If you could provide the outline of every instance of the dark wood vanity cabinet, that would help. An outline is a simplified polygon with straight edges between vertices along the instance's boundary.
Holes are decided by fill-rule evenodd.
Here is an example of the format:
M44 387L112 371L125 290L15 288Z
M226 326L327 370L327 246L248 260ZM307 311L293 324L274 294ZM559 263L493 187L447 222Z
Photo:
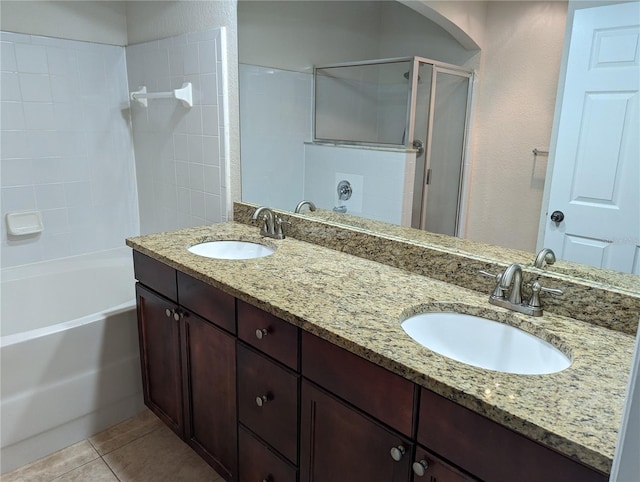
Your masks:
M134 250L134 270L139 282L136 286L143 387L145 404L182 438L218 472L230 481L237 479L236 353L235 322L235 299L208 285L183 274Z
M145 404L168 426L181 437L184 437L182 380L180 346L180 323L174 319L173 314L178 308L177 304L137 283L136 289L140 353L142 368L143 392Z
M228 481L311 482L386 482L543 481L606 482L606 475L593 470L352 353L147 256L134 251L140 345L145 404Z
M235 338L209 322L192 313L186 312L184 318L182 340L182 362L185 408L185 440L215 469L228 480L236 479L237 456L236 377L236 343Z

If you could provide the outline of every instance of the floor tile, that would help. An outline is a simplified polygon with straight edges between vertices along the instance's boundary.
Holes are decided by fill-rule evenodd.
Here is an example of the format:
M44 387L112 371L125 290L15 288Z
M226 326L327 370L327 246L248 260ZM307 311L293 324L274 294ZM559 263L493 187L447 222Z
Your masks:
M49 482L53 479L69 472L94 460L99 458L98 454L87 439L37 461L17 469L15 471L2 475L2 482Z
M102 459L97 459L52 480L52 482L118 482L118 480L106 464Z
M89 438L89 440L99 454L104 455L113 451L163 426L163 423L148 408L136 416L126 420L99 433Z
M173 482L213 482L218 480L220 476L166 426L162 427L104 456L105 461L121 482L158 482L162 481Z

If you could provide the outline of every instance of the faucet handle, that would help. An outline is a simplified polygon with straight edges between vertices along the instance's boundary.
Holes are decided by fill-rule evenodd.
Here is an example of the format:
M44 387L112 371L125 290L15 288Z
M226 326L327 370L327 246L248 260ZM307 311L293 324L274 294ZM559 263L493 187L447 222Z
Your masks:
M541 305L539 295L541 291L549 293L559 296L565 294L561 289L548 288L541 285L539 281L535 281L529 285L532 290L532 295L528 305L534 308L541 308Z
M481 270L480 269L479 274L485 277L492 278L496 279L496 285L491 295L492 298L504 298L504 289L502 289L500 285L504 271L498 274L494 274Z
M284 231L283 229L283 225L288 225L286 226L291 227L291 222L284 220L278 216L277 216L275 220L276 228L276 232L275 232L277 239L284 239L285 237Z

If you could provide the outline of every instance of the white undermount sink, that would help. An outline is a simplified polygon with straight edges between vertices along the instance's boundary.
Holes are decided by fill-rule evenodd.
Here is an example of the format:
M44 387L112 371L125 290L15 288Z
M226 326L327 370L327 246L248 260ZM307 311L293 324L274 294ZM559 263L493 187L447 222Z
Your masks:
M200 243L189 247L188 251L197 255L210 258L223 259L233 259L235 260L261 258L275 253L275 249L261 244L247 241L229 240L218 240Z
M565 369L571 365L571 359L555 347L544 340L512 326L476 316L452 312L431 312L415 315L402 322L402 328L411 338L432 351L461 362L478 367L501 372L526 375L555 373Z

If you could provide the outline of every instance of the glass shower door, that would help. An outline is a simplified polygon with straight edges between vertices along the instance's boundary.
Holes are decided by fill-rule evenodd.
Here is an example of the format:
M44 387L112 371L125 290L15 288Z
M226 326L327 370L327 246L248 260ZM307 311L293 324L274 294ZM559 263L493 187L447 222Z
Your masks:
M428 231L456 236L458 229L460 196L463 170L463 162L465 142L470 81L470 76L456 71L434 66L433 71L428 126L426 136L426 145L424 162L423 185L419 224L414 216L414 226Z

